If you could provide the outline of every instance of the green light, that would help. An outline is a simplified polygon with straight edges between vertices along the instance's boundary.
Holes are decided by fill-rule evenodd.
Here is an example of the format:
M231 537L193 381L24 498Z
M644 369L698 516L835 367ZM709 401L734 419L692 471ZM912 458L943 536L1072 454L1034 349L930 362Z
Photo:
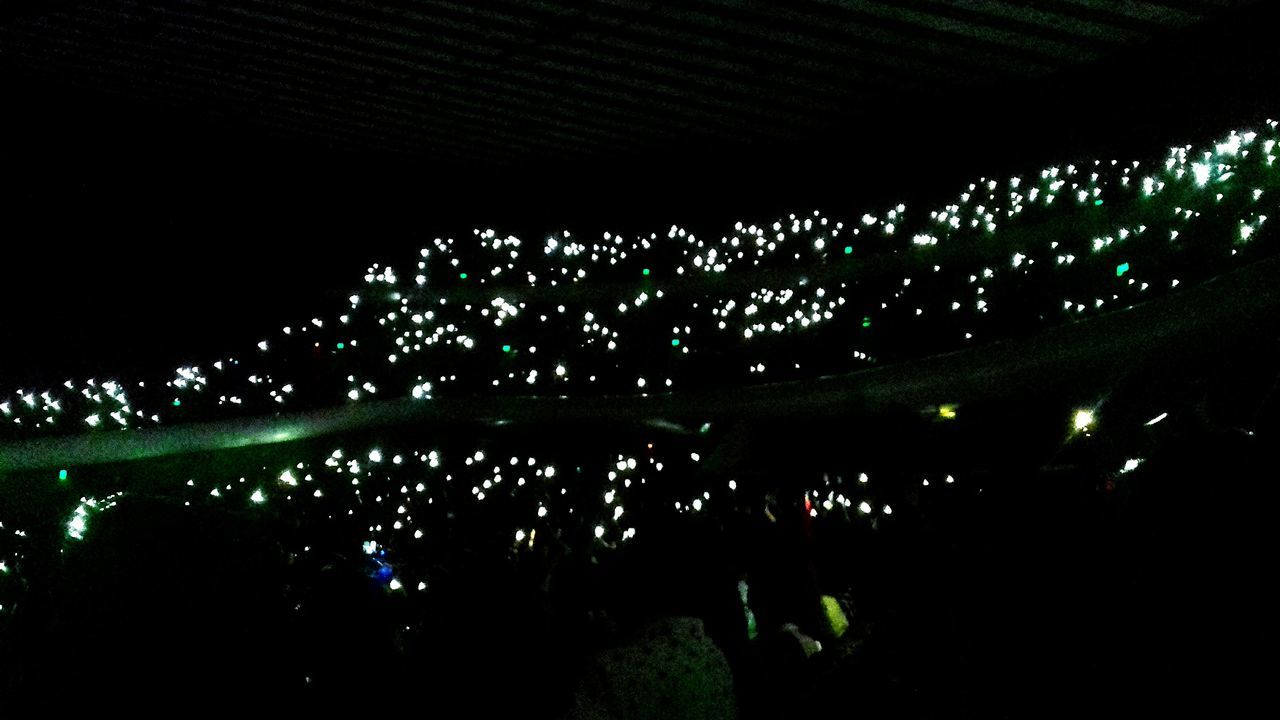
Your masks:
M1094 201L1094 206L1099 206L1103 205L1104 200L1100 199L1098 199Z
M711 423L708 422L703 424L700 428L700 433L705 434L711 431Z
M338 350L342 350L345 349L345 343L343 342L339 342L335 345Z
M502 352L507 353L511 352L512 347L509 345L503 345L502 348Z
M1116 270L1116 276L1121 277L1130 270L1130 266L1128 262L1117 265Z
M642 272L643 276L649 276L651 272L649 268L644 268Z
M834 597L827 595L821 596L821 602L825 616L832 634L839 639L848 629L850 624L838 601Z
M462 272L459 276L461 280L465 280L468 278L468 274L466 272Z
M674 348L680 345L680 340L677 338L675 338L671 340L671 344Z
M869 328L871 325L871 320L870 316L864 316L862 323L862 328Z
M844 249L844 254L848 255L852 254L853 250L852 246L845 246Z
M58 479L61 481L66 481L68 478L68 471L65 469L60 469L58 475Z
M173 401L173 406L176 407L181 406L181 400L176 398Z

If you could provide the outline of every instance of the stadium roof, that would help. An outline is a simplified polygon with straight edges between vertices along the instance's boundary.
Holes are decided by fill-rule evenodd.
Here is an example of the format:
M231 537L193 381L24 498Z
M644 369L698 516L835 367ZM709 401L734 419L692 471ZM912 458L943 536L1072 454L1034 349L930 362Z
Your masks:
M687 147L732 149L828 139L961 96L980 106L985 96L1105 59L1227 17L1250 3L1245 0L1031 0L811 0L785 3L715 0L678 4L629 0L601 2L323 2L166 0L152 3L112 0L104 2L0 2L0 54L13 70L38 80L212 118L217 122L326 148L498 168L549 159L639 159Z

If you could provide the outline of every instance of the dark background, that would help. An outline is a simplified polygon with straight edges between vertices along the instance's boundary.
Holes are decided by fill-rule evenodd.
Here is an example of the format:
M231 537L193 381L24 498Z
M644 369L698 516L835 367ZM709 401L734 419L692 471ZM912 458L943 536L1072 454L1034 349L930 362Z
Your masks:
M1044 77L918 92L892 88L851 101L787 138L758 132L746 143L670 133L658 151L606 154L565 149L466 157L357 148L266 131L250 115L229 113L212 101L156 102L116 84L97 89L91 79L34 65L9 34L0 35L0 265L0 379L13 388L111 369L161 370L250 344L274 328L331 310L372 261L404 265L434 236L467 237L474 226L534 237L565 227L578 232L660 232L674 223L715 235L736 221L762 222L815 208L844 219L900 201L934 205L981 176L1035 171L1051 163L1090 158L1159 156L1169 144L1203 141L1229 129L1262 120L1277 109L1277 53L1270 32L1278 13L1270 2L1229 9L1199 1L1207 20ZM3 3L0 26L31 19L32 4Z

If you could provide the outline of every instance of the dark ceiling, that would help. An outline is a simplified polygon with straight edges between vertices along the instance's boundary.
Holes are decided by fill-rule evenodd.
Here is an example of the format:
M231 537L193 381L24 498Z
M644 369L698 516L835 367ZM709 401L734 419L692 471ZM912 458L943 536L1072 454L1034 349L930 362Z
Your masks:
M264 2L181 0L151 3L109 1L1 3L0 51L15 70L36 78L251 127L273 137L339 150L492 167L517 166L528 161L629 160L667 152L672 146L734 148L801 141L909 107L918 108L974 90L1009 87L1086 64L1215 18L1249 3L1242 0L1149 1L1101 0L809 0L785 3L721 0L681 3L610 0L602 2Z
M888 202L932 201L979 176L1033 170L1046 163L1097 155L1143 156L1275 113L1280 86L1279 3L1238 0L707 0L677 3L606 0L595 2L124 1L0 0L0 193L7 273L0 285L0 333L30 350L0 356L0 377L11 379L78 368L189 361L321 307L327 293L340 295L369 261L397 259L426 238L483 226L526 235L569 226L578 231L650 232L676 223L713 233L739 219L758 221L817 207L846 217Z

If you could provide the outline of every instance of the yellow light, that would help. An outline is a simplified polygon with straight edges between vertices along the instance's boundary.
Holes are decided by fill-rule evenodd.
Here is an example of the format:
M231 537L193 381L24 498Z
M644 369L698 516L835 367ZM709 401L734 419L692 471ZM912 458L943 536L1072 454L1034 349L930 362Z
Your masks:
M1076 431L1081 432L1089 430L1094 425L1094 416L1091 410L1081 409L1076 411L1073 420L1073 424Z
M948 420L954 420L957 416L957 410L955 405L939 405L938 414L941 419Z

